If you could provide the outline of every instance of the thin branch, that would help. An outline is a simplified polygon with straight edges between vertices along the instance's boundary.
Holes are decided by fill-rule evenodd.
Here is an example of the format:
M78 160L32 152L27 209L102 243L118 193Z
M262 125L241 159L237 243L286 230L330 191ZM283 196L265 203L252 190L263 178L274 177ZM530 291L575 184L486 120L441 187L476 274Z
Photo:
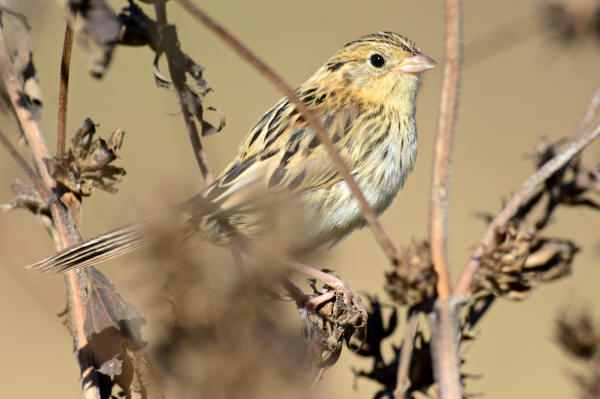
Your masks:
M208 164L203 148L200 137L200 133L197 128L194 117L188 108L186 81L185 71L181 60L182 54L178 51L178 42L177 33L175 27L168 25L165 2L156 2L154 6L160 33L161 40L160 47L165 53L170 74L180 107L197 163L207 185L213 182L214 178Z
M31 181L35 186L38 191L44 198L48 198L48 193L44 185L41 181L38 176L25 159L21 156L1 130L0 132L0 141L7 151L19 166L23 169L25 173Z
M0 24L0 81L5 87L21 129L33 154L35 163L45 189L49 193L57 184L48 172L44 159L51 158L39 126L32 114L29 104L19 85L19 81L15 72L4 38L3 31ZM89 344L84 332L86 283L79 271L74 270L66 274L74 342L78 353L78 358L83 385L83 394L85 399L100 399L99 380L91 360L81 351ZM58 242L54 243L59 250L72 245L80 239L79 235L74 226L74 221L70 215L69 209L59 201L53 201L50 205L51 214L57 233Z
M72 48L73 36L69 23L67 21L64 36L63 48L61 60L60 77L58 104L59 108L58 115L57 142L57 157L61 157L65 154L66 140L66 124L67 110L68 96L69 74Z
M463 297L467 295L480 264L480 260L486 248L493 243L496 237L497 229L507 224L513 216L514 217L522 205L528 202L535 193L538 187L542 184L551 176L569 162L576 156L588 145L600 136L600 124L594 128L587 130L584 134L573 140L565 150L547 162L524 182L524 184L513 195L498 214L489 225L481 240L475 249L461 276L457 285L454 291L454 295L458 297Z
M438 135L436 140L431 190L429 224L429 232L432 264L437 275L437 290L438 298L435 304L435 317L432 332L432 355L434 375L438 386L439 397L443 399L457 399L462 397L460 379L460 366L458 352L459 341L458 316L458 304L451 295L451 288L447 247L447 231L451 165L454 136L457 114L461 72L463 39L462 34L462 0L445 0L446 59L440 103L440 110L438 126Z
M588 129L592 121L597 115L600 108L600 88L597 88L594 94L586 112L579 125L576 133L575 138L581 137Z
M378 220L376 215L367 202L360 188L357 184L345 162L339 154L327 132L318 120L287 84L269 67L237 39L189 0L178 0L181 5L190 13L233 48L238 54L252 65L275 85L296 107L316 133L338 171L349 186L354 196L359 203L366 219L377 241L393 264L397 264L397 250L383 227Z
M399 399L406 398L407 391L411 384L410 375L410 368L414 345L418 324L419 311L414 310L409 313L408 321L405 328L403 341L401 347L400 357L398 361L396 390L395 388L394 395L395 399Z

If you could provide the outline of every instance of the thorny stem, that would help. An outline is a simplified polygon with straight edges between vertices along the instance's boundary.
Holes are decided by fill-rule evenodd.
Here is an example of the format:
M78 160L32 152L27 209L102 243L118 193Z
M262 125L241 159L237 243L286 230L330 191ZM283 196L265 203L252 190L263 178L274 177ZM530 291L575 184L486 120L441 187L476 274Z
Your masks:
M49 173L44 162L50 155L39 126L33 117L28 102L21 89L4 38L2 28L0 25L0 80L4 86L10 100L21 129L32 151L36 166L47 193L54 189L56 183ZM83 329L85 318L85 282L79 271L73 270L66 275L74 341L79 354L87 346L88 342ZM55 243L59 250L72 245L79 240L79 235L73 225L74 221L69 216L68 210L61 202L53 201L50 205L51 214L57 233L58 242ZM83 380L83 396L87 399L100 399L99 380L90 359L85 356L78 356L80 368L80 374Z
M274 84L296 107L316 133L338 171L349 186L354 196L359 203L366 219L377 241L387 256L394 265L398 263L398 254L397 250L372 209L368 203L345 162L338 152L324 127L319 122L316 118L294 92L276 73L245 46L220 25L207 15L190 0L177 0L184 8L233 48L238 54L252 65Z
M185 71L181 62L177 62L177 58L181 58L181 54L177 53L178 43L177 34L174 26L168 26L165 2L156 2L154 6L160 33L161 40L160 47L164 52L166 57L170 75L176 92L177 98L193 149L196 160L206 184L212 183L214 179L209 167L203 148L198 130L193 116L187 107L185 79L186 81Z
M436 139L430 201L429 230L432 263L437 275L437 292L438 298L435 305L435 313L432 337L432 354L434 374L438 385L439 397L443 399L457 399L462 397L460 379L458 348L458 306L451 294L451 288L447 247L447 230L451 164L454 135L458 108L463 39L462 34L462 0L445 0L446 56L440 104L440 110L438 126L438 135Z
M58 104L59 108L58 115L57 140L57 157L61 157L65 154L66 140L66 123L67 111L68 95L69 75L73 38L72 31L68 22L67 21L65 30L62 55L61 59L60 78Z
M498 214L488 226L481 240L478 244L464 270L454 291L455 297L463 297L467 296L474 278L480 265L480 260L486 248L494 242L497 230L508 223L512 217L514 217L519 210L521 206L531 199L532 195L535 194L537 187L544 183L547 179L569 162L583 150L589 144L600 136L600 124L594 128L588 130L583 134L571 142L565 150L548 161L524 182L522 186L513 195Z

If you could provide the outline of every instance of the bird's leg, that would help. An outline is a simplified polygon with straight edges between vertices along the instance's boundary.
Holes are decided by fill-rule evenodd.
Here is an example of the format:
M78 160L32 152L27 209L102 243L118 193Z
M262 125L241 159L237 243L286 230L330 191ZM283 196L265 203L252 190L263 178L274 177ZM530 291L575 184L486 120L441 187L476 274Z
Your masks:
M345 306L345 312L348 316L347 323L353 324L360 329L366 327L367 317L368 313L361 300L360 296L351 289L343 280L331 274L322 271L310 266L298 262L290 261L289 266L324 283L333 289L321 294L304 300L303 305L308 310L314 311L320 306L336 298L339 294Z

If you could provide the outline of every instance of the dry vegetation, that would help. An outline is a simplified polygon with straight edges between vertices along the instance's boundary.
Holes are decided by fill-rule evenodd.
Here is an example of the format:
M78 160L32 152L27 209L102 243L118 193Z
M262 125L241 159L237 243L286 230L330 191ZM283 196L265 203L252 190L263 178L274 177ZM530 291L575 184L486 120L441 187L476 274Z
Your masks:
M600 134L597 118L600 96L597 90L577 131L568 139L557 142L543 141L534 152L534 172L495 215L481 216L488 227L455 287L451 286L446 252L449 180L462 60L461 1L446 0L446 60L432 191L430 237L398 251L370 209L365 209L371 228L391 263L385 273L389 298L383 301L367 294L362 297L368 311L366 325L358 299L344 298L333 285L311 281L306 293L286 278L289 268L275 248L284 248L293 235L285 226L300 225L301 215L288 211L295 206L279 198L261 203L270 227L260 246L247 253L229 252L198 242L164 241L146 264L154 299L144 317L97 268L65 272L68 295L65 323L74 340L85 398L121 397L291 398L312 396L311 386L320 382L323 370L334 366L345 345L355 355L372 359L372 368L354 372L381 384L374 397L414 397L416 392L437 392L443 398L461 398L468 389L468 376L461 372L460 344L475 339L474 328L496 299L524 300L543 282L568 277L578 254L577 237L551 237L546 230L557 207L587 207L592 218L600 207L600 166L583 163L580 152ZM64 7L67 21L60 78L59 123L56 155L51 154L39 126L41 103L28 41L29 26L25 17L0 6L0 77L4 110L13 116L19 130L0 132L3 147L25 171L30 182L14 184L15 199L4 209L26 208L38 217L49 231L58 250L80 241L81 200L98 189L115 193L125 170L116 165L125 135L118 129L107 139L96 137L94 121L86 118L67 146L66 120L70 55L73 40L86 51L91 76L101 79L109 67L116 46L145 46L155 54L154 75L157 86L172 90L178 101L198 166L206 182L213 180L200 138L219 132L224 125L222 113L217 127L204 120L205 111L216 111L202 102L210 87L203 76L203 67L184 52L177 37L178 27L167 20L167 6L183 6L282 89L320 134L336 165L351 182L352 178L321 126L287 85L274 72L231 35L188 0L170 2L146 0L144 9L131 0L117 14L102 0L66 0ZM600 398L599 329L588 312L564 312L557 322L557 342L588 367L587 373L572 373L583 398ZM584 10L568 1L545 2L539 12L547 33L567 44L600 36L600 5ZM293 306L282 307L276 299L294 300L302 326L299 332L282 323L280 312L292 312ZM148 319L157 327L151 345L144 341L141 334ZM24 140L35 161L31 165L12 143ZM310 299L320 295L330 295L327 302L313 309ZM391 333L403 328L403 342L393 342ZM167 58L168 75L158 69L160 57ZM11 29L18 40L8 44L4 30ZM381 353L391 347L395 356L388 362Z

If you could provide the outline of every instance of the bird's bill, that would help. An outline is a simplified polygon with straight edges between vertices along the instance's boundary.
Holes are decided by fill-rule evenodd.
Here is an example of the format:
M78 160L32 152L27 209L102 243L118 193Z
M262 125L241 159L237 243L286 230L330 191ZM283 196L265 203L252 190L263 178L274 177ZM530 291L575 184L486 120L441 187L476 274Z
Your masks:
M436 61L423 53L417 52L417 53L405 58L401 63L392 69L393 71L397 71L414 74L419 74L427 71L433 68L437 65Z

